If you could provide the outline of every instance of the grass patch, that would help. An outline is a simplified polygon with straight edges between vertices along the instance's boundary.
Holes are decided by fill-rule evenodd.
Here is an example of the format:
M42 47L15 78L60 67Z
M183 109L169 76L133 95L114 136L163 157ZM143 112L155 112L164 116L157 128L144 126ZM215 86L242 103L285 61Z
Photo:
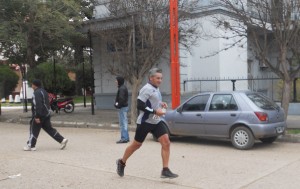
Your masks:
M300 129L288 129L287 132L287 134L300 134Z
M73 97L74 103L83 103L84 101L84 96L75 96ZM91 96L86 96L86 103L91 103Z
M23 106L23 103L9 103L8 101L4 103L2 101L1 106L3 107L10 107L19 106ZM74 103L84 103L84 97L82 96L74 96L73 99ZM86 103L91 103L91 96L86 96ZM27 105L30 106L31 104L32 103L28 102Z
M1 106L4 107L10 107L19 106L23 106L23 103L11 103L7 102L5 103L1 102ZM29 105L32 103L28 103Z

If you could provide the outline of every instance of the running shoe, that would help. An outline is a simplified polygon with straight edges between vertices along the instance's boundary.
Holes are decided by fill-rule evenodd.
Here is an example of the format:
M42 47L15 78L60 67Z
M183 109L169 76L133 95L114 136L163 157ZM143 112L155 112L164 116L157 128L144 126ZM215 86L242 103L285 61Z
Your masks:
M164 168L166 169L163 169L161 174L161 178L174 178L178 177L178 175L171 172L169 168Z
M126 165L123 163L121 159L119 159L116 161L117 167L117 174L121 177L125 176L124 175L124 170Z

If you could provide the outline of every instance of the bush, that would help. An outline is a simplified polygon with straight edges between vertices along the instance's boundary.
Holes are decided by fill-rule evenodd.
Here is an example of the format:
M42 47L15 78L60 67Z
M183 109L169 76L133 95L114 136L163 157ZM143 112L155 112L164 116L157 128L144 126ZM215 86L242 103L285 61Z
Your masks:
M67 85L69 86L63 89L62 90L62 94L63 94L67 96L72 96L76 95L76 83L75 81L71 81L69 85Z
M54 83L54 70L53 63L41 63L43 64L39 64L36 68L29 70L28 74L28 78L29 82L31 82L35 79L39 79L41 80L46 91L53 93L67 95L74 95L75 89L73 82L72 82L68 76L68 74L64 68L60 64L56 64L55 66L56 74L56 83Z
M86 91L87 91L92 88L93 84L93 73L91 71L91 65L87 63L85 63L85 67L84 74L83 76L83 71L82 64L77 66L76 73L76 81L77 93L78 95L82 95L82 90L85 86Z
M17 74L8 67L10 66L1 65L0 68L0 97L6 97L11 94L14 90L18 83L19 78Z

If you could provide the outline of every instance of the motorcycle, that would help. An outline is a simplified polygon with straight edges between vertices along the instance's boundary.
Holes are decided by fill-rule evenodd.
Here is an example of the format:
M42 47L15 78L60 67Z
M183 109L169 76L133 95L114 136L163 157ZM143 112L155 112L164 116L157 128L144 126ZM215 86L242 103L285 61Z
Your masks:
M61 98L57 99L55 95L51 93L49 93L49 101L51 109L51 110L56 112L56 113L60 112L61 109L63 109L65 113L71 113L73 112L75 107L74 105L73 98L69 97L70 98Z

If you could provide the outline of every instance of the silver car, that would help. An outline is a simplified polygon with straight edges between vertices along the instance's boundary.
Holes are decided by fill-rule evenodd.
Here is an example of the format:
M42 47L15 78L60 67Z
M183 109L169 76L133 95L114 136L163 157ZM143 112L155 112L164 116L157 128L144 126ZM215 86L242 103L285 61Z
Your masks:
M171 111L167 111L166 115L164 116L163 120L169 131L170 136L196 136L208 138L226 138L231 140L233 146L239 149L244 150L249 149L253 146L256 138L264 143L271 143L275 141L279 135L281 135L285 132L286 124L285 117L283 109L267 97L259 93L253 92L246 92L236 91L234 92L214 92L202 93L195 95L187 100L176 109Z

